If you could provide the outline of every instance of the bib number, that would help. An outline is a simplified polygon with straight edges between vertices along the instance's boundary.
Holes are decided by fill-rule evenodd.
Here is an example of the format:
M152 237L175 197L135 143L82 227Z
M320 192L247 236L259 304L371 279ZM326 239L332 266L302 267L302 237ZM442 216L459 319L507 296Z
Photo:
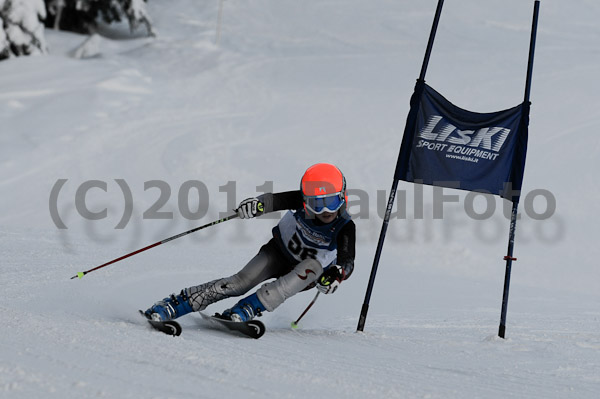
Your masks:
M303 246L302 240L301 240L296 231L288 243L287 248L294 256L298 257L302 260L309 258L316 259L318 251L314 248L310 248Z

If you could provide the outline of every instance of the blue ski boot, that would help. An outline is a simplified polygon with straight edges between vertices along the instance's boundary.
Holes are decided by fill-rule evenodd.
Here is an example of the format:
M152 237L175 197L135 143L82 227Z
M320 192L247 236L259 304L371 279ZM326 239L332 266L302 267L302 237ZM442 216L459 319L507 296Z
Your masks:
M255 293L241 300L235 305L232 308L225 310L221 316L221 318L228 319L237 322L244 322L252 320L256 316L261 316L265 308L258 298L256 293Z
M178 295L173 294L166 298L155 303L154 305L144 312L145 316L149 319L159 321L165 321L174 319L189 313L193 311L192 307L184 290Z

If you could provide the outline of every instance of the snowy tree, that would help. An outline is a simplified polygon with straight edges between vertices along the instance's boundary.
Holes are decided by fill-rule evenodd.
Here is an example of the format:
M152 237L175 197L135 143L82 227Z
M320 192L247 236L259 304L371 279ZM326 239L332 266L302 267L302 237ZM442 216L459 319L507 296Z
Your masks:
M57 29L67 30L82 33L93 33L97 25L99 19L107 23L120 22L127 18L131 31L135 30L140 24L144 24L149 35L154 35L150 18L146 10L145 0L45 0L49 15L45 25Z
M4 28L4 19L0 14L0 60L6 59L10 56L9 43ZM3 0L0 0L0 7L3 7Z
M152 28L150 16L147 13L145 5L146 0L129 0L125 2L128 3L125 13L128 19L132 30L134 30L141 22L145 25L149 35L155 36L155 34Z
M44 35L44 26L42 23L46 16L46 10L43 0L0 0L0 60L8 58L12 55L17 56L23 55L38 54L47 52L47 48Z

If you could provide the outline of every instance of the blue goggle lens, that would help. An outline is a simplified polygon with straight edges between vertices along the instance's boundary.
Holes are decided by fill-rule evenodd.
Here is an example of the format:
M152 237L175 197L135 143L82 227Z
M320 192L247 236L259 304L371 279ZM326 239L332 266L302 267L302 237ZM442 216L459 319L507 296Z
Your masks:
M325 197L305 197L305 203L308 208L316 214L319 214L325 212L334 212L340 209L344 202L342 194Z

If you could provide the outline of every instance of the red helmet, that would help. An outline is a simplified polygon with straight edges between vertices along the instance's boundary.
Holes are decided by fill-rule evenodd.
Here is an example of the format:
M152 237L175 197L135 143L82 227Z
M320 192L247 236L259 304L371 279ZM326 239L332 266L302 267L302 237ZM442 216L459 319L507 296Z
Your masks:
M343 174L335 165L324 163L319 163L308 168L301 179L300 187L304 200L304 207L306 211L315 214L319 214L325 212L334 212L339 210L347 204L346 182Z

